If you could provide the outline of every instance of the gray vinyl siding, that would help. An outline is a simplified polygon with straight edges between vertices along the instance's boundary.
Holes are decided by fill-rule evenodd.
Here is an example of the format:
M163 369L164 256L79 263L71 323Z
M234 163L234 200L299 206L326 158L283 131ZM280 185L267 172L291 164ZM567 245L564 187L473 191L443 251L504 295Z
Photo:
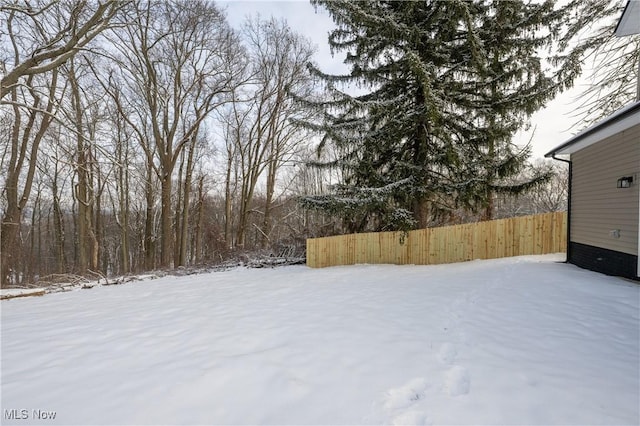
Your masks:
M640 125L637 125L572 154L571 159L573 164L571 212L571 241L634 255L638 255L638 242L640 170ZM616 189L616 181L623 176L633 176L634 180L630 189ZM620 229L620 238L614 238L609 231Z

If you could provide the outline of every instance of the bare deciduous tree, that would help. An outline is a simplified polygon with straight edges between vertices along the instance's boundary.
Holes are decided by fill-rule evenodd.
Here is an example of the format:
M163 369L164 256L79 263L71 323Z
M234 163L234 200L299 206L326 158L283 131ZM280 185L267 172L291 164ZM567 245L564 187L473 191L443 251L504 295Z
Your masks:
M3 193L7 206L3 215L1 227L1 272L0 281L3 287L9 283L13 262L12 258L22 218L22 211L29 199L37 162L39 146L58 110L61 100L59 90L59 68L107 28L111 19L127 2L111 0L92 3L84 0L52 1L38 0L30 3L15 1L0 4L3 27L2 32L6 35L8 48L0 59L2 78L0 85L0 100L3 105L10 105L13 122L10 139L3 157L9 156Z
M13 56L0 58L3 74L0 87L0 99L8 95L13 87L18 84L21 78L49 72L62 65L80 50L88 45L94 38L108 27L111 20L118 10L126 5L127 1L119 0L92 1L82 0L61 1L39 0L28 2L14 0L5 2L0 7L0 14L5 15L3 20L7 26L6 30L13 48Z
M586 76L590 83L580 96L580 105L575 114L578 119L576 126L580 128L587 127L638 98L640 63L640 35L619 37L615 35L616 26L624 8L626 1L612 0L573 0L579 4L576 14L577 18L572 24L565 41L576 40L573 55L581 55L583 67L592 69L590 74Z
M497 216L501 218L537 214L567 210L568 188L568 169L565 164L549 160L540 159L529 166L518 179L526 179L532 175L543 173L551 175L550 179L532 188L526 192L520 195L505 195L497 199Z
M253 68L251 81L242 89L243 104L235 101L227 117L227 197L230 197L230 167L236 164L239 180L238 217L236 239L236 244L244 248L249 224L249 215L255 210L252 206L259 179L264 176L266 185L263 219L258 231L262 236L262 245L267 246L271 224L271 215L278 171L283 164L290 160L305 138L306 132L292 120L308 113L305 109L294 102L291 93L306 96L311 89L312 79L306 68L313 54L313 49L307 40L292 32L286 23L273 18L265 21L258 17L247 21L244 31ZM231 201L227 198L227 215L229 218Z
M17 247L17 239L23 217L22 212L29 199L37 164L37 155L39 147L51 122L59 104L58 81L58 69L51 71L50 80L43 83L48 85L48 93L44 95L40 94L34 81L36 77L32 75L28 77L24 87L12 87L11 92L13 123L6 148L9 153L9 160L7 165L5 183L3 194L6 199L6 207L3 217L0 231L1 273L0 279L3 287L11 282L10 273L14 265L14 260L13 256ZM21 106L28 102L26 106Z
M161 183L161 267L171 267L174 238L171 200L175 166L182 152L194 136L207 116L220 105L228 101L228 94L237 83L236 79L245 63L237 36L228 26L222 13L211 3L199 0L187 1L165 1L137 2L126 19L130 22L125 31L119 31L111 36L119 52L118 59L122 80L127 88L128 94L118 100L129 102L128 109L136 111L137 117L128 119L129 124L135 127L149 164Z

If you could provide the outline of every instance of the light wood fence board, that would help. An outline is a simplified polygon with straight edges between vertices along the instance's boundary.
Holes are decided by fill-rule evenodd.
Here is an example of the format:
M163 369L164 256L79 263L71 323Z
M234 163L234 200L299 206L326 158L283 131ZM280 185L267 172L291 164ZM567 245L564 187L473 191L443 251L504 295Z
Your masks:
M404 234L400 232L364 233L311 239L307 239L307 265L311 267L321 267L367 263L374 264L384 263L399 264L436 264L524 255L566 252L566 242L567 216L565 211L531 216L527 216L476 223L415 230Z

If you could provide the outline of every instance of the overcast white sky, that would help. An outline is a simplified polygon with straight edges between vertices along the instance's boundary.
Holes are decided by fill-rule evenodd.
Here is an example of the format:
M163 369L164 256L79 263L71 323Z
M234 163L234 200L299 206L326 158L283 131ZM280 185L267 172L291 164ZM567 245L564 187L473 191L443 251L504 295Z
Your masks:
M262 0L232 0L216 2L222 7L226 9L229 22L234 27L239 27L246 16L258 13L264 17L273 16L286 19L291 28L310 39L318 47L315 59L323 71L331 73L345 72L346 68L342 63L342 56L331 57L327 41L327 35L334 25L329 15L321 7L317 10L306 0L286 0L282 1ZM577 117L572 116L579 104L574 100L584 88L587 80L581 79L574 88L560 95L554 100L548 103L546 108L537 112L531 119L531 130L517 134L515 142L524 145L528 142L535 127L535 133L532 140L533 158L543 157L545 153L564 142L577 132L577 127L571 127L576 123Z

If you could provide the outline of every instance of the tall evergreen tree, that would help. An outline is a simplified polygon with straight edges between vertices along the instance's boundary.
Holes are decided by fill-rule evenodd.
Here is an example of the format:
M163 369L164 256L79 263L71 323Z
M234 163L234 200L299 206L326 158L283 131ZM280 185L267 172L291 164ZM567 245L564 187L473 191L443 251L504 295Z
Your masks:
M474 183L466 188L465 205L473 209L482 208L482 217L486 220L493 218L493 199L496 194L520 194L552 176L540 169L527 180L517 182L513 180L527 165L531 147L520 147L512 142L514 134L526 124L528 118L561 90L571 85L575 75L566 69L573 63L567 61L566 65L555 70L550 69L549 63L542 55L553 46L560 32L560 25L574 6L554 11L555 2L534 3L530 2L497 0L487 0L474 3L474 29L482 47L484 62L481 74L473 75L473 68L464 79L474 85L471 103L463 108L472 120L471 124L475 129L474 136L462 145L468 152L467 159L464 165L475 178Z
M331 194L304 198L303 205L332 212L344 218L351 231L374 229L404 229L427 226L441 215L461 204L472 209L487 208L491 193L497 190L519 191L531 184L500 186L500 181L519 172L526 158L526 152L517 152L511 142L511 137L526 121L526 117L539 108L559 90L571 83L575 73L566 60L558 70L545 69L542 49L550 47L569 9L554 10L553 2L471 1L462 0L406 2L386 1L312 0L313 4L327 9L338 27L328 35L332 52L346 52L345 63L351 67L349 75L328 75L315 68L316 74L326 82L331 98L317 104L325 111L325 121L313 126L324 134L320 149L332 144L337 154L335 161L316 165L341 168L344 180ZM350 95L342 85L358 86L365 94Z

